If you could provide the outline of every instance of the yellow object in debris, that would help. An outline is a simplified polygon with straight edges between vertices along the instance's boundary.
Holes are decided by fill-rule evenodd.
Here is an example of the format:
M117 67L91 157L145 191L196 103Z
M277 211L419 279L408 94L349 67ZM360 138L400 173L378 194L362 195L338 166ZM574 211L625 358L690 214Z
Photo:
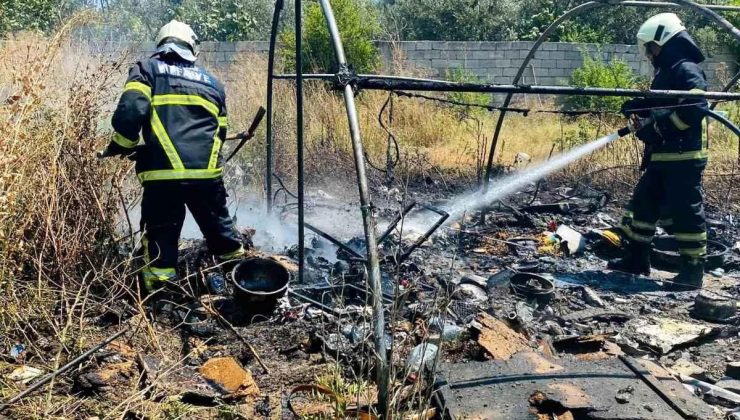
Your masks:
M621 245L621 238L618 234L611 230L607 230L602 232L602 236L607 242L616 247L620 247Z

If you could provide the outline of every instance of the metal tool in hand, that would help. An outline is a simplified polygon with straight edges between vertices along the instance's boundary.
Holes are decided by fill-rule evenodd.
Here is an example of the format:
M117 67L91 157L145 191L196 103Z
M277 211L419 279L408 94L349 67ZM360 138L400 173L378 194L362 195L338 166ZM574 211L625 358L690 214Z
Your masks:
M232 137L226 138L226 140L232 140L241 139L241 140L224 162L228 163L238 152L244 145L250 139L254 137L254 133L258 127L262 120L266 112L265 108L260 106L250 126L247 130Z

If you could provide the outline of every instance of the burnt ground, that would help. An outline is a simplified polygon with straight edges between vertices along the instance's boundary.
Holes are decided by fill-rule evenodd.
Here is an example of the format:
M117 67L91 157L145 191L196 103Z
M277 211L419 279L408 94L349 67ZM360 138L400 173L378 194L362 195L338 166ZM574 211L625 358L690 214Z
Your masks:
M724 377L727 364L740 361L740 324L737 317L711 322L694 309L698 292L664 292L660 280L671 279L670 264L655 268L650 279L606 271L606 261L619 253L600 233L619 223L621 203L598 190L551 185L520 193L462 220L446 224L402 262L397 259L420 235L417 231L395 231L381 247L387 343L392 343L394 406L399 418L453 417L460 418L680 418L688 413L696 418L721 418L740 405L738 384ZM353 417L353 409L374 404L372 318L361 264L311 232L307 241L307 275L303 284L296 279L295 248L250 249L253 257L276 259L293 277L287 295L276 302L255 301L236 293L230 271L215 267L200 241L183 243L180 288L157 306L147 323L134 303L123 303L89 324L101 330L100 338L116 330L114 319L127 319L133 330L57 381L53 392L44 396L60 402L59 409L45 414L75 418L104 417L147 418L296 418ZM364 255L360 225L352 221L357 209L356 197L329 189L309 195L308 220ZM740 288L740 255L735 248L740 228L729 215L709 210L710 238L728 246L722 263L705 276L705 289L737 299ZM396 191L379 188L374 194L380 232L409 200ZM412 198L444 209L461 187L426 185ZM442 351L411 364L406 360L414 348L422 352L439 343ZM665 398L650 385L650 379L661 378L672 394ZM259 224L245 231L245 242L261 243ZM435 214L411 212L408 219L434 224ZM553 234L564 225L578 232L575 237ZM636 360L650 373L640 376L629 365ZM428 396L433 395L433 411L426 413ZM6 414L24 417L12 407ZM24 365L22 355L12 367ZM69 410L69 396L77 402ZM679 401L678 409L666 401ZM285 224L293 220L288 210Z

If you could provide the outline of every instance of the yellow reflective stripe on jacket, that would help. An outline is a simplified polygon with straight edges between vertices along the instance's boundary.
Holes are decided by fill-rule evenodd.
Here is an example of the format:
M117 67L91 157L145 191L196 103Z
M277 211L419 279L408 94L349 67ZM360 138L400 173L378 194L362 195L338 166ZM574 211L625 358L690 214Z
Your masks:
M152 106L173 105L181 105L202 106L217 118L219 114L219 110L218 106L204 98L196 95L168 94L163 95L155 95L152 101Z
M219 116L218 119L219 127L228 127L228 117L224 116Z
M129 149L133 148L134 147L138 144L138 139L135 141L127 138L121 134L117 132L115 132L112 139L115 143L124 148Z
M707 240L707 232L697 233L678 233L674 232L675 238L679 241L703 241Z
M670 122L671 121L678 130L683 131L684 131L690 128L690 125L686 124L678 115L675 111L669 115Z
M201 179L212 179L220 177L222 174L222 168L215 169L187 169L159 170L147 171L139 173L138 176L141 182L151 181L172 180Z
M708 152L705 148L705 150L700 150L684 152L666 153L653 153L651 157L651 161L656 162L670 162L691 160L706 159L708 158Z
M218 159L219 153L221 149L222 142L217 133L214 137L213 141L213 145L208 165L208 169L215 169L218 163Z
M151 87L150 87L143 83L135 81L126 83L124 87L124 92L133 90L141 93L147 97L147 99L151 101Z
M156 111L157 110L152 110L151 122L152 130L163 148L174 170L183 169L185 168L176 150L174 145L168 135Z

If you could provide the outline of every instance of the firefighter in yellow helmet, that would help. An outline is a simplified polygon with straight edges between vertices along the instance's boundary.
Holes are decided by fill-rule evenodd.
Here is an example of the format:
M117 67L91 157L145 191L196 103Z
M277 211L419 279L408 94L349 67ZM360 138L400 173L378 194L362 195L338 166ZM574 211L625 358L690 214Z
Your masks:
M151 292L176 278L179 236L188 207L206 240L209 251L222 260L236 259L244 254L241 238L227 209L225 188L222 177L222 145L225 140L227 125L226 97L223 85L211 74L195 64L198 53L198 38L191 28L184 23L174 20L161 27L156 39L157 49L151 57L141 60L131 67L122 95L112 118L112 123L115 133L103 156L123 155L130 156L136 163L136 172L144 190L141 207L141 223L144 266L142 276L145 290Z

